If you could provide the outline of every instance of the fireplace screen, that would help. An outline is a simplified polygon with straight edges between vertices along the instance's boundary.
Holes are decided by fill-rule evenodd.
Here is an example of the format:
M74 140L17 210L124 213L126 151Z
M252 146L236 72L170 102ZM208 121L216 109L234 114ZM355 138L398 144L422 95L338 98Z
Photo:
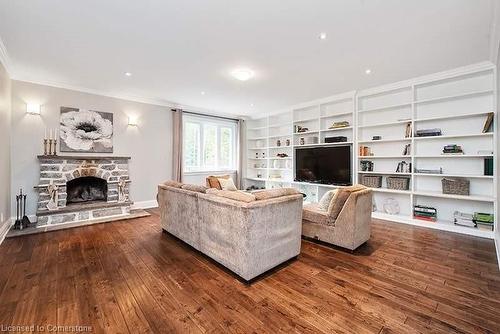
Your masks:
M107 201L107 183L105 180L95 177L81 177L67 182L67 204L88 202L93 201Z

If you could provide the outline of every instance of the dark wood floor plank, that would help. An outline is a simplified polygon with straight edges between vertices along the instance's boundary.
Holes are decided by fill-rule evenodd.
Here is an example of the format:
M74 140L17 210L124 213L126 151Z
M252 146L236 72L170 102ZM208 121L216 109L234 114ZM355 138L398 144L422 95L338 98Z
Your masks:
M151 210L152 216L126 221L122 221L9 239L0 246L0 325L19 325L27 323L42 325L91 325L93 333L437 333L500 333L500 276L493 242L489 240L374 220L371 240L353 253L309 241L303 241L299 258L265 275L249 285L242 282L226 269L172 236L161 232L158 210Z

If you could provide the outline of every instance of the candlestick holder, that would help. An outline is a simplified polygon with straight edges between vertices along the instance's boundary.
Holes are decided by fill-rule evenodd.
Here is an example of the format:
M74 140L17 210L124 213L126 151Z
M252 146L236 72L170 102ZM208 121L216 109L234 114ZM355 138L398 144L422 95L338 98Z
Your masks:
M55 155L53 156L57 155L57 139L54 139L53 142L53 150L52 155Z
M48 143L48 139L46 138L43 139L44 155L48 155L49 153Z

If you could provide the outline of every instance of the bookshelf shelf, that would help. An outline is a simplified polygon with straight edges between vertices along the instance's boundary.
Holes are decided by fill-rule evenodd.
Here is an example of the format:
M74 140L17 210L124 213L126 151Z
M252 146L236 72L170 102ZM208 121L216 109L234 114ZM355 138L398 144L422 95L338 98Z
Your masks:
M412 121L410 120L399 120L397 121L371 124L363 125L358 126L358 128L365 128L378 127L382 127L392 125L406 124Z
M468 98L481 95L492 94L493 90L489 89L487 90L483 90L465 93L453 95L450 95L434 98L419 100L415 101L416 104L431 103L436 102L440 102L448 100L459 99Z
M444 194L440 192L434 191L416 191L415 190L414 195L420 196L433 197L440 198L444 198L460 200L476 201L483 202L494 202L496 198L489 196L487 196L469 195L470 196L460 195Z
M437 140L442 139L461 138L480 137L493 137L494 133L478 133L476 134L467 134L447 135L436 136L416 137L413 139L417 140Z
M357 142L361 144L374 143L378 143L397 142L408 142L412 140L412 138L399 138L397 139L389 139L371 140L365 140L359 141Z
M491 179L495 178L493 176L481 175L476 175L456 174L441 174L421 173L412 173L416 176L423 177L451 177L468 178L487 179Z
M412 175L412 173L393 172L387 172L369 171L360 171L357 173L362 174L366 174L383 175L395 175L400 176L398 175L407 176Z

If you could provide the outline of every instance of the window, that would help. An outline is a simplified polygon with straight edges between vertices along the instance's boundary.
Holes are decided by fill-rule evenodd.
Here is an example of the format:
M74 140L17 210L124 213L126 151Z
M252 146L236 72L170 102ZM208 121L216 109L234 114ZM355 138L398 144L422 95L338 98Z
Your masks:
M236 122L208 117L187 115L183 116L183 136L184 172L221 171L232 170L236 170L236 154L237 150L236 135Z

